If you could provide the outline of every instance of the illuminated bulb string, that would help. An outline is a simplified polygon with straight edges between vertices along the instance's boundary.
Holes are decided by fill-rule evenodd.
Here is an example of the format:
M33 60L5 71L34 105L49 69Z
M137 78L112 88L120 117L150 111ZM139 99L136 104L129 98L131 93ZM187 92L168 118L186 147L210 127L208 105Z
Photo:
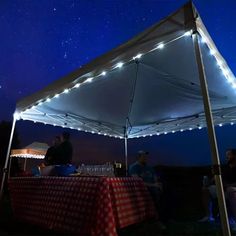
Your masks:
M201 42L206 44L208 47L210 51L210 54L215 57L217 64L222 71L222 72L226 79L231 85L235 90L236 86L236 83L235 78L233 78L231 74L229 69L227 69L228 67L226 63L222 61L219 57L221 56L218 54L216 49L212 48L213 47L209 45L211 44L207 42L210 41L205 37L203 32L200 29L201 41ZM226 66L227 68L225 68Z
M164 46L177 40L183 37L190 36L191 36L192 32L192 30L185 32L184 34L176 38L165 43L163 42L160 43L151 50L147 52L146 53L146 54L153 51L153 50L162 49L164 48ZM62 93L69 93L69 91L73 88L79 88L81 84L89 82L89 83L93 81L94 77L92 77L91 78L87 78L83 83L77 83L74 87L65 89ZM141 58L144 55L140 53L138 54L132 58L132 60L136 60ZM119 68L123 67L124 63L125 62L118 62L114 68ZM100 74L96 76L95 77L104 76L108 73L106 71L102 71L101 74ZM59 94L55 94L53 98L55 97L55 98L59 97ZM44 101L50 102L52 100L49 98ZM43 101L41 101L41 103L35 105L40 105Z
M231 83L234 88L236 88L236 83L234 78L230 77L230 73L229 70L225 69L226 65L227 64L223 63L220 59L218 59L217 51L213 48L208 45L208 39L203 36L202 35L201 40L202 43L206 43L208 47L210 50L210 54L214 56L216 60L218 65L222 71L228 82ZM183 37L191 36L192 35L192 31L191 30L186 32L182 35L174 39L167 42L162 42L157 45L151 50L145 53L146 54L155 50L162 49L166 46L165 45L169 44ZM79 88L82 84L86 83L90 82L89 83L93 81L95 77L104 76L108 73L106 71L102 71L101 73L94 77L87 78L83 83L77 83L74 87L65 89L62 93L69 93L72 89L73 88ZM119 62L111 70L119 68L123 68L124 62ZM144 54L140 53L138 54L132 58L132 60L136 60L140 59L143 55ZM50 102L52 98L47 98L46 100L42 101L35 105L40 105L44 102ZM53 98L58 98L60 94L56 94ZM185 130L181 129L180 131L181 133ZM229 124L233 125L233 121ZM220 128L223 124L219 124ZM160 133L156 133L156 135L160 135ZM203 127L198 127L199 130ZM189 128L190 131L194 128ZM177 131L172 131L173 134ZM87 132L89 131L85 130L83 131ZM168 132L164 132L165 135ZM34 105L32 108L36 107ZM115 136L116 138L119 136ZM129 60L127 63L130 62ZM27 111L28 109L24 110Z

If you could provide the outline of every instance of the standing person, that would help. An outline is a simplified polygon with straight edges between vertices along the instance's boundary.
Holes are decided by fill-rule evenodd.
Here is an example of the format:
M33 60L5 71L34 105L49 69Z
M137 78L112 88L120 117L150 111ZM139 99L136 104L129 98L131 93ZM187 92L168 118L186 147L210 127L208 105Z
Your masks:
M138 177L142 178L148 189L151 195L159 215L159 219L162 220L164 215L163 212L163 204L161 203L162 199L162 191L163 193L162 183L159 181L154 169L150 166L147 163L149 153L145 151L141 150L140 152L139 150L137 157L137 161L130 166L129 171L129 175L131 176ZM166 228L160 221L159 227L162 229L166 229Z
M58 158L56 160L56 164L58 165L62 165L71 164L72 160L73 153L73 149L72 145L70 141L70 133L67 132L63 132L61 136L61 139L62 141L58 148Z
M236 183L236 149L228 149L226 152L226 166L222 167L222 179L223 185L225 192L225 197L227 201L230 200L229 197L233 190L235 193ZM198 222L204 222L214 220L217 214L217 209L213 208L215 212L215 214L211 212L211 208L210 207L211 203L213 203L217 204L217 200L216 187L214 180L214 178L212 178L206 186L203 186L202 193L202 201L205 214L205 216ZM232 209L235 213L236 215L236 209ZM233 204L230 204L230 208L233 207ZM236 216L235 214L234 219Z
M44 161L45 165L54 165L57 157L58 155L58 148L61 143L61 139L60 136L56 136L53 141L53 145L50 147L48 149L45 156Z

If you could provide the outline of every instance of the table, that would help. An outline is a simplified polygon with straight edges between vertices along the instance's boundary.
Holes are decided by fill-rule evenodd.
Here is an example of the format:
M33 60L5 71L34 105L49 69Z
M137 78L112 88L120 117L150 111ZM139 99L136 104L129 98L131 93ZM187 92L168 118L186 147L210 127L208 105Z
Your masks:
M154 217L156 213L154 205L149 193L141 178L129 177L118 178L100 177L59 177L45 176L43 177L18 177L10 178L8 182L13 212L14 216L18 219L38 226L56 231L85 236L117 236L117 229L123 228L129 225L138 223L147 219Z

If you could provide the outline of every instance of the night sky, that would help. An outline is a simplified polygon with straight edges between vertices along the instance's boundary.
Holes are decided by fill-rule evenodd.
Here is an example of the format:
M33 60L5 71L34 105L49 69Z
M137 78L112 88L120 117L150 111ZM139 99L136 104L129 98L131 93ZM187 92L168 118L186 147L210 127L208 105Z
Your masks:
M0 0L0 27L1 31L0 42L0 105L1 109L0 120L12 120L12 115L17 101L22 98L41 89L50 83L58 79L126 41L179 8L187 1L183 0L98 0L54 0ZM201 165L210 163L210 157L206 129L191 131L155 137L136 139L129 142L129 156L132 161L137 150L142 149L150 150L151 164L182 165ZM236 0L195 0L194 2L207 29L219 50L233 72L236 73L236 61L235 44L236 32L235 28L236 16ZM123 159L123 144L121 140L113 139L71 131L73 143L75 147L75 155L80 162L96 163ZM61 133L63 129L42 125L35 124L31 122L19 121L17 127L22 146L29 144L34 141L50 142L54 135ZM236 141L235 137L236 129L235 125L216 128L220 154L223 161L225 148L236 147Z

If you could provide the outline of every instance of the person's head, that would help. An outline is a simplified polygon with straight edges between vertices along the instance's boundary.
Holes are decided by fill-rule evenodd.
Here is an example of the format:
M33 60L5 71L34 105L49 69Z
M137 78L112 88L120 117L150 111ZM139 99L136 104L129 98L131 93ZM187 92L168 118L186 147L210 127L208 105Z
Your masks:
M226 152L226 160L228 164L230 164L236 162L236 149L228 149Z
M145 151L141 150L138 152L137 158L138 162L143 165L146 165L147 161L147 158L149 153Z
M54 145L56 146L60 145L61 141L61 140L60 136L56 136L54 140Z
M70 133L68 132L63 132L62 135L62 141L68 141L70 138Z

